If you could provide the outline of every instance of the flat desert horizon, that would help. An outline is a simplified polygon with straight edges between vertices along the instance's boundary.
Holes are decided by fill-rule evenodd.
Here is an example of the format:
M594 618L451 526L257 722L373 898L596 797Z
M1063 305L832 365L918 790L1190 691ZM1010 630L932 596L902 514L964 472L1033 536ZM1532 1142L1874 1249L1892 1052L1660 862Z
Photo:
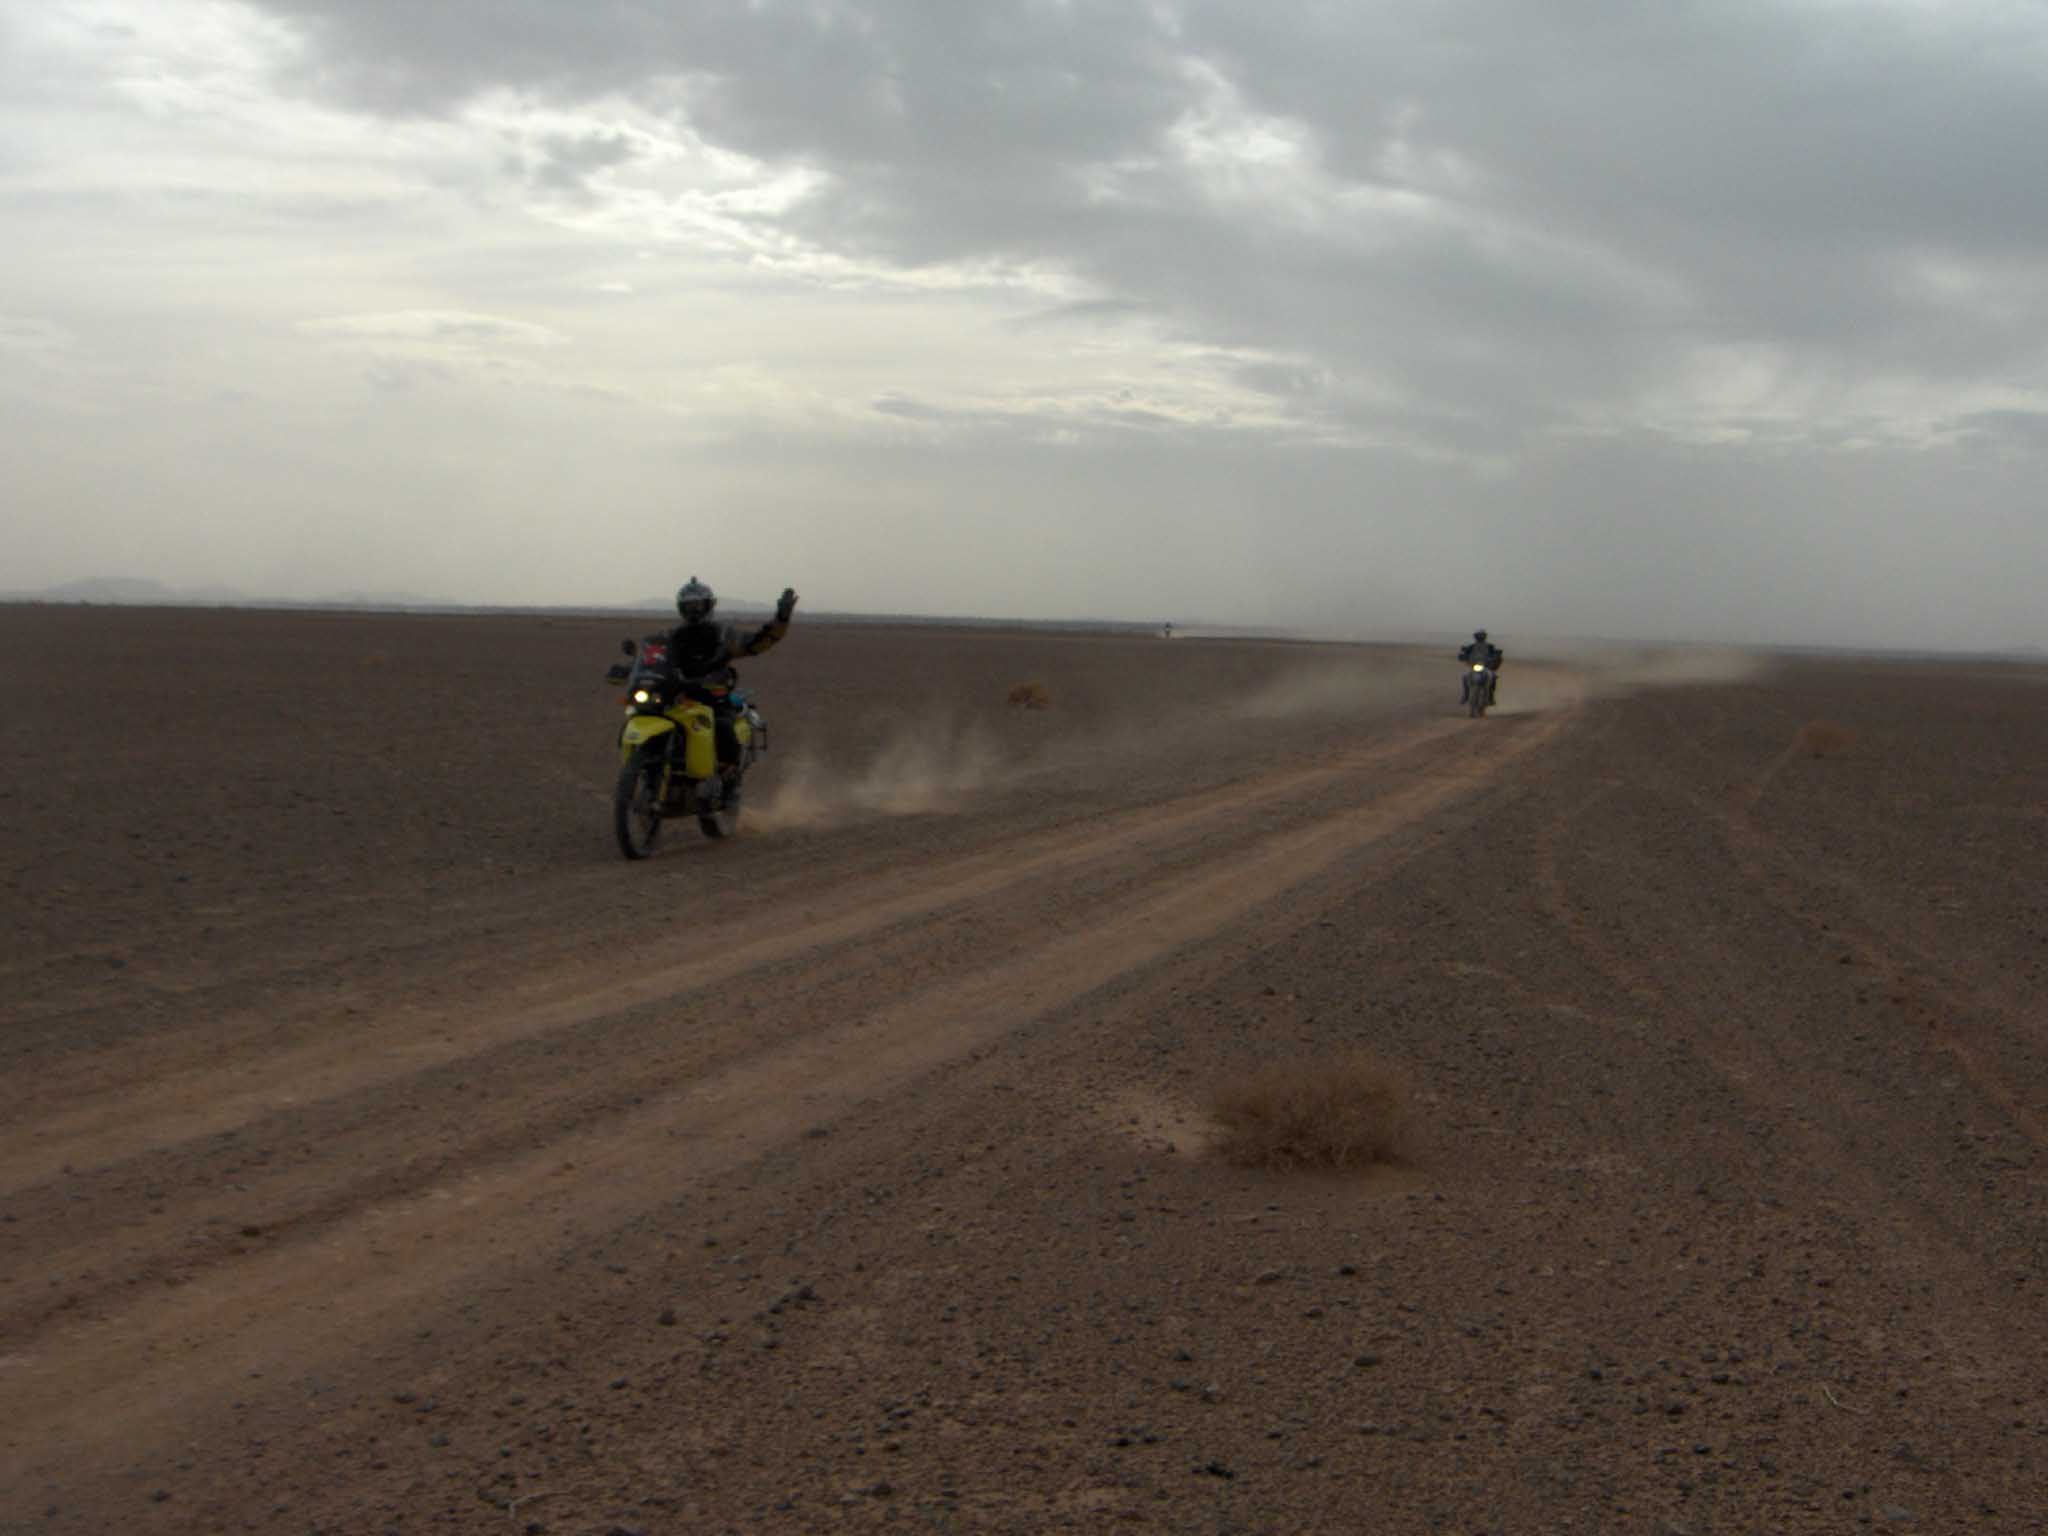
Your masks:
M711 841L681 821L637 864L612 844L619 619L0 605L0 871L8 916L0 979L0 1532L1303 1532L2048 1531L2048 777L2048 666L1687 651L1510 653L1495 714L1464 718L1450 648L808 621L742 672L771 726L737 837ZM1232 1114L1278 1114L1276 1082L1328 1100L1362 1071L1381 1093L1385 1136L1348 1159L1248 1155Z

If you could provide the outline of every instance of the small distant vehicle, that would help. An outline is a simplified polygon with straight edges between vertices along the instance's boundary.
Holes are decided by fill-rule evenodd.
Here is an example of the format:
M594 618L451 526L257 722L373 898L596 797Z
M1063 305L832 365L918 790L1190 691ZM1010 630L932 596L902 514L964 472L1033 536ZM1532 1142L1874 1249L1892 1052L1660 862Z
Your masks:
M614 830L621 853L630 860L651 856L665 820L693 816L705 837L725 838L738 832L744 776L767 748L767 724L744 690L732 688L721 697L708 688L682 680L670 665L667 635L655 635L637 643L628 638L622 645L631 662L614 664L605 675L608 683L625 687L625 717L618 739L620 765L613 796ZM721 767L715 742L719 704L728 710L739 749L737 762Z
M1496 679L1493 670L1483 662L1471 662L1465 676L1463 696L1470 718L1481 719L1492 702Z

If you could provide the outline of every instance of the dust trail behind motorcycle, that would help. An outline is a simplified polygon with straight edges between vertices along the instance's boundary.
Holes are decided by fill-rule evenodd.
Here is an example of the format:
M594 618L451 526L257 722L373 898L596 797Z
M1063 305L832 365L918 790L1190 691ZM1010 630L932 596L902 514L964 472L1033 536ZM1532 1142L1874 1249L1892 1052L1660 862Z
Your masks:
M1398 647L1360 648L1241 640L1213 645L1184 638L1167 654L1149 640L1136 642L1132 654L1180 661L1150 676L1136 671L1112 694L1053 655L1039 669L1051 677L1036 708L1013 705L994 675L974 701L930 701L922 708L877 715L876 739L796 747L777 761L748 820L752 834L813 830L889 816L954 815L1012 796L1065 793L1077 805L1101 795L1101 782L1162 774L1232 774L1301 748L1291 726L1324 733L1419 710L1440 692L1444 666L1428 652Z
M1609 644L1560 645L1552 642L1518 654L1502 669L1495 713L1512 715L1570 706L1592 697L1615 698L1673 688L1732 685L1767 678L1774 663L1766 654L1733 647L1697 646L1652 647Z

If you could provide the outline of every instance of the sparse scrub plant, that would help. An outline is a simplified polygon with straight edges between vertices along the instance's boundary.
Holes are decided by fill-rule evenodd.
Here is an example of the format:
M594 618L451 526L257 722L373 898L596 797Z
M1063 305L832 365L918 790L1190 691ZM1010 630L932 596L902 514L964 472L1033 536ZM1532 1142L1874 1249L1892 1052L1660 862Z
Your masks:
M1016 684L1009 690L1008 703L1012 709L1044 710L1051 706L1051 696L1043 683L1030 682Z
M1412 1114L1412 1090L1404 1076L1366 1051L1352 1051L1332 1059L1313 1059L1269 1064L1219 1087L1210 1096L1209 1111L1220 1130L1214 1146L1228 1160L1242 1166L1283 1170L1309 1169L1344 1170L1404 1160Z
M1855 732L1833 721L1817 719L1806 723L1799 730L1795 739L1795 749L1803 755L1812 758L1830 758L1845 755L1855 742Z

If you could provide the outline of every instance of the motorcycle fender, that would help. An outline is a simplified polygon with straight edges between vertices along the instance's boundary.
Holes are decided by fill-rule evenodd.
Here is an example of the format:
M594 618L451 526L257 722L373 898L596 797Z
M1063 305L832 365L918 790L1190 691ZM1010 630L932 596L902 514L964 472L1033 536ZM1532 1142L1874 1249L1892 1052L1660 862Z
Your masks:
M645 744L676 729L675 723L667 718L642 715L635 715L626 721L619 736L622 759L629 759Z
M692 701L671 711L684 733L684 773L691 779L700 781L712 779L717 773L714 712L710 706Z

